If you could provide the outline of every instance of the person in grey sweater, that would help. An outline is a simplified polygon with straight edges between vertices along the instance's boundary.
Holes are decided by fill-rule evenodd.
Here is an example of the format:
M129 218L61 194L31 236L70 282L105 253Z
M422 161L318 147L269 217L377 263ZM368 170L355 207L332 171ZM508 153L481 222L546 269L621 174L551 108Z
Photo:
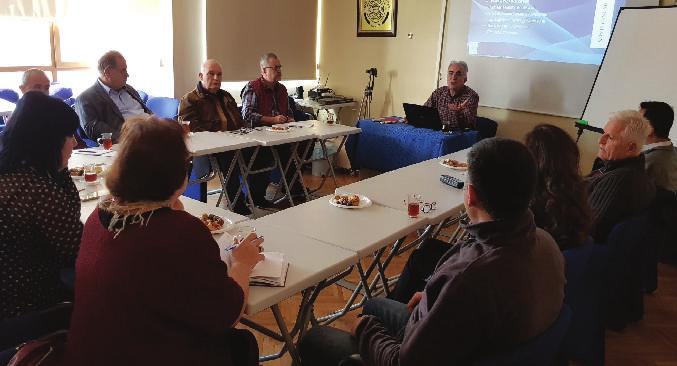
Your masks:
M674 110L670 105L664 102L652 101L640 103L640 112L650 123L652 130L647 139L646 143L641 150L645 158L645 165L647 173L653 180L657 186L667 191L677 192L677 149L669 138L669 133L673 124L674 116Z
M452 247L441 259L422 292L416 292L407 305L388 299L371 299L365 305L363 316L356 321L351 338L331 328L314 327L299 344L303 365L334 365L351 353L358 353L367 365L465 365L516 346L542 333L556 320L563 304L565 279L563 258L555 241L546 231L536 228L529 204L535 188L536 170L533 158L525 146L516 141L493 138L476 143L469 155L469 168L464 203L472 223L465 228L471 233L471 239Z

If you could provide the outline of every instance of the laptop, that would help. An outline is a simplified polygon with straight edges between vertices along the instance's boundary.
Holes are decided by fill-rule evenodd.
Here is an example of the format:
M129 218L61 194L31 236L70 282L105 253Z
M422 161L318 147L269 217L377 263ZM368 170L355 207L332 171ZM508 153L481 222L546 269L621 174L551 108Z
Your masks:
M438 112L436 108L413 104L403 103L403 106L408 123L413 126L419 128L425 128L433 130L441 130L442 124Z

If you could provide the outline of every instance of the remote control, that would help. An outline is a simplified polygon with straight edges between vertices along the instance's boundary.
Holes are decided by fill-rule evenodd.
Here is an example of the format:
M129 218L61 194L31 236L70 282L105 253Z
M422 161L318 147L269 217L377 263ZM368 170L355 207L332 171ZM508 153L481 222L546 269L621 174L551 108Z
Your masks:
M439 180L443 183L458 189L462 189L464 185L464 182L456 178L449 175L441 175Z

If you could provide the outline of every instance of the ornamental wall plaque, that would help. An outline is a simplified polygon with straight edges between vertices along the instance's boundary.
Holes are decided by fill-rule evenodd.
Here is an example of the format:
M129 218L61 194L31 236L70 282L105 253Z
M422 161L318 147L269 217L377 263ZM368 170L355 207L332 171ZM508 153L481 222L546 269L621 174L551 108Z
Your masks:
M388 37L396 37L396 31L397 5L397 0L357 0L357 37L383 36Z

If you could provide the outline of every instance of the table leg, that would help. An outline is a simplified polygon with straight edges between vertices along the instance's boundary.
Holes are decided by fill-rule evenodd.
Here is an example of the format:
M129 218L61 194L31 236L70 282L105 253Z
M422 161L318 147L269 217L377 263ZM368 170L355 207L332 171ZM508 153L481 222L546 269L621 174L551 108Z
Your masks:
M292 207L294 204L292 196L292 193L286 179L285 173L286 171L282 165L280 157L278 152L275 146L270 146L276 164L281 174L281 180L284 186L289 201Z

